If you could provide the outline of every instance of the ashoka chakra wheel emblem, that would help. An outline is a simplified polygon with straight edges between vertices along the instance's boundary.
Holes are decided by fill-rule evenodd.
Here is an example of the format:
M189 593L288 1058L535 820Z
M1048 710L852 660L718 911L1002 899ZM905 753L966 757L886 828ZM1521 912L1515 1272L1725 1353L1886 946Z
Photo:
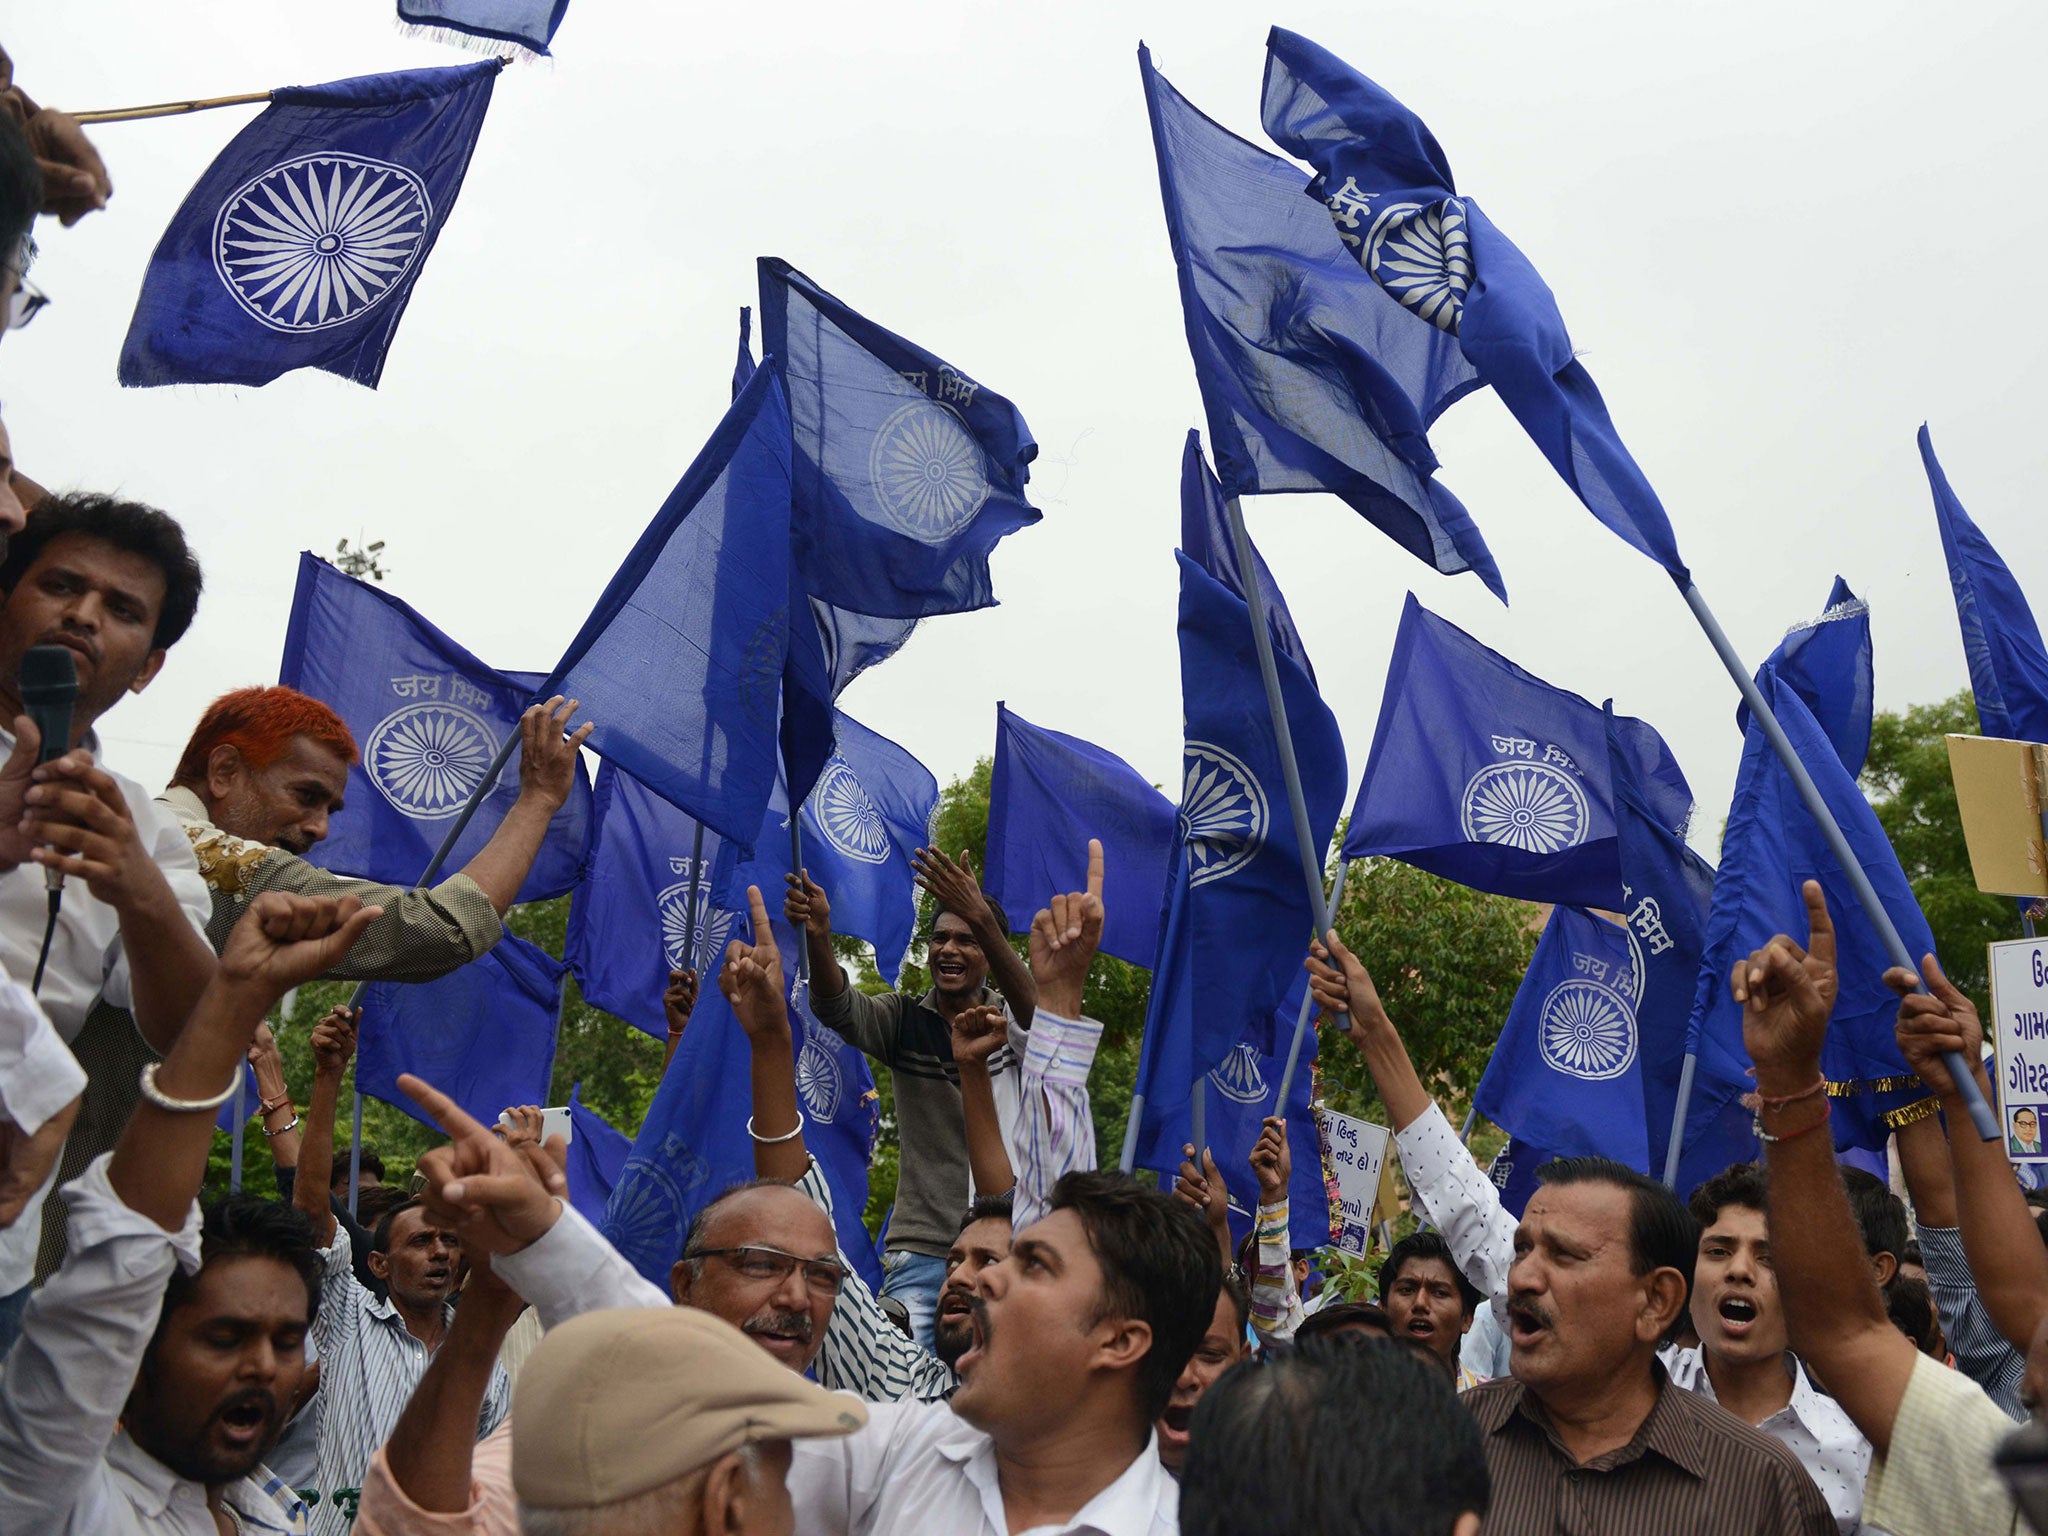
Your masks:
M1234 755L1211 744L1190 740L1184 749L1184 787L1179 816L1180 835L1188 850L1191 883L1198 885L1228 876L1249 863L1262 848L1268 821L1268 804L1265 792L1248 768Z
M1588 1081L1610 1079L1623 1073L1634 1061L1638 1050L1635 1015L1624 999L1610 989L1590 981L1574 979L1558 984L1544 1001L1540 1027L1540 1046L1545 1060L1558 1071Z
M440 820L457 814L480 783L499 746L488 724L479 715L459 706L435 702L407 706L386 717L371 733L363 753L364 766L373 784L398 810L415 819Z
M891 850L886 825L843 758L836 754L825 764L810 803L827 840L833 847L859 861L871 864L885 863Z
M1473 269L1465 211L1458 199L1448 198L1432 204L1397 203L1386 208L1376 218L1366 242L1363 264L1384 289L1402 305L1449 333L1457 335Z
M839 1065L832 1052L813 1038L807 1038L796 1062L796 1083L808 1116L815 1121L830 1121L835 1117L841 1096L843 1083Z
M918 399L905 404L885 420L875 437L868 462L874 495L895 528L912 538L931 545L943 544L972 519L989 496L990 486L980 445L953 412L927 399Z
M1573 774L1544 763L1511 762L1491 765L1477 773L1468 784L1463 799L1462 827L1468 840L1505 845L1536 854L1552 854L1583 843L1590 827L1586 795Z
M290 333L317 331L352 321L385 299L419 260L432 218L431 202L421 177L403 166L351 155L318 152L285 161L252 178L225 201L216 219L213 247L216 272L242 309L267 328Z
M1268 1093L1268 1086L1260 1069L1259 1056L1255 1046L1241 1041L1209 1075L1209 1080L1227 1099L1246 1105L1263 1103Z
M689 881L679 882L664 889L657 898L664 956L669 969L709 970L720 964L735 921L735 913L711 905L708 878L699 884L696 902L694 944L690 930Z

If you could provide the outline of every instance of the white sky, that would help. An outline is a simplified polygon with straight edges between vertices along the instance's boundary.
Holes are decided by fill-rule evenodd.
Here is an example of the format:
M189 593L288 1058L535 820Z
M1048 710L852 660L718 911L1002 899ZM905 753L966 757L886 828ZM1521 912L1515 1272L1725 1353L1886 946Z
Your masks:
M307 370L260 388L118 389L114 367L149 251L188 188L254 107L96 130L117 189L110 209L68 232L46 222L35 277L56 303L0 351L0 391L19 464L47 484L124 492L179 515L207 564L208 598L157 684L104 722L114 765L160 784L203 703L227 687L275 680L297 551L360 535L387 540L392 589L494 664L544 671L719 416L756 254L782 254L872 318L915 339L1018 402L1042 447L1031 493L1046 517L997 551L998 609L937 619L843 700L859 719L911 747L944 782L991 749L998 697L1035 722L1092 738L1171 787L1180 751L1174 560L1178 451L1201 409L1185 347L1134 54L1140 36L1191 100L1256 142L1265 17L1218 3L688 6L644 0L574 0L552 62L504 74L459 202L423 273L376 392ZM1843 576L1873 603L1880 708L1938 699L1967 680L1913 431L1929 419L1953 483L2026 586L2048 592L2048 549L2028 530L2048 461L2038 370L2048 319L2021 280L2048 239L2041 173L2048 10L2018 3L1649 6L1624 0L1441 0L1421 7L1302 4L1278 18L1378 78L1431 123L1460 179L1545 274L1627 440L1664 499L1702 589L1752 665ZM1734 691L1666 578L1587 515L1489 393L1457 405L1432 433L1447 483L1472 511L1503 569L1513 606L1503 610L1472 577L1438 577L1330 497L1264 497L1247 505L1344 729L1356 783L1405 590L1550 681L1648 718L1674 745L1715 835L1739 757ZM461 52L399 36L385 0L302 8L224 0L76 0L18 9L0 35L31 95L82 110L463 61Z

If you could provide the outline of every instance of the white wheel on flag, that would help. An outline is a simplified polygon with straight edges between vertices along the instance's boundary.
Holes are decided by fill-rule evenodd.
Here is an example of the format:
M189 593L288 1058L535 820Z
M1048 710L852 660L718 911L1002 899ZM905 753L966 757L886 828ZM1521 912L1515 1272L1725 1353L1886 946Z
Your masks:
M423 180L407 167L352 155L318 152L278 163L243 185L224 202L215 221L213 256L217 274L242 309L267 328L286 333L314 332L352 321L385 299L418 261L432 219L431 203Z
M1240 1042L1209 1075L1209 1081L1222 1095L1234 1102L1247 1105L1264 1103L1268 1095L1269 1089L1260 1068L1259 1053L1250 1043Z
M869 463L871 484L877 500L895 528L915 540L941 546L970 522L991 493L981 446L953 411L926 398L908 402L887 418L875 436Z
M710 1169L703 1158L671 1134L654 1157L632 1157L624 1167L606 1211L607 1234L625 1257L642 1270L670 1265L679 1249L688 1199L709 1180Z
M1181 837L1189 852L1191 883L1198 885L1228 876L1249 863L1263 847L1269 814L1266 794L1253 774L1235 755L1209 743L1189 741L1184 748L1184 786L1179 818Z
M830 846L860 862L880 865L888 859L891 847L886 824L842 757L835 753L828 761L811 796L810 805Z
M830 1050L811 1037L807 1026L805 1041L796 1063L796 1083L808 1117L815 1122L829 1122L835 1118L843 1089L843 1079L838 1062Z
M690 882L686 880L667 887L656 898L660 917L664 957L669 969L699 969L712 969L720 964L735 921L735 913L711 905L708 876L699 887L696 902L695 945L691 943L689 896Z
M1591 822L1585 792L1571 773L1548 764L1531 762L1496 763L1479 771L1468 783L1463 799L1462 822L1466 837L1472 841L1506 845L1537 854L1557 853L1584 842Z
M1367 238L1363 261L1368 271L1395 300L1449 334L1457 335L1473 269L1465 210L1459 199L1447 198L1431 204L1397 203L1380 211Z
M389 715L372 730L363 749L363 765L370 780L393 806L417 820L442 820L456 815L479 785L500 744L486 721L472 711L449 703L431 702L406 706Z
M1588 980L1570 979L1553 988L1543 1006L1539 1037L1543 1058L1558 1071L1586 1081L1601 1081L1621 1075L1634 1062L1637 1052L1637 1035L1634 1011L1625 998L1604 986Z

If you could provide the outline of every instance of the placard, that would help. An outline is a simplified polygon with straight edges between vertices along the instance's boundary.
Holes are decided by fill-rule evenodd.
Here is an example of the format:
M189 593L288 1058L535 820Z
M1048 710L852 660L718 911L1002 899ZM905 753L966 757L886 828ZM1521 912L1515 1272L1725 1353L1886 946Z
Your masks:
M2048 897L2048 849L2044 849L2041 810L2042 775L2037 754L2043 750L2031 744L2004 739L1950 735L1946 741L1973 878L1980 892L2018 897Z
M1997 1094L2001 1131L2022 1183L2031 1189L2048 1182L2048 1140L2042 1133L2048 1125L2048 939L2019 939L1989 945Z
M1362 1258L1369 1250L1375 1204L1379 1194L1389 1138L1388 1129L1340 1112L1321 1110L1338 1189L1343 1224L1335 1246L1341 1251Z

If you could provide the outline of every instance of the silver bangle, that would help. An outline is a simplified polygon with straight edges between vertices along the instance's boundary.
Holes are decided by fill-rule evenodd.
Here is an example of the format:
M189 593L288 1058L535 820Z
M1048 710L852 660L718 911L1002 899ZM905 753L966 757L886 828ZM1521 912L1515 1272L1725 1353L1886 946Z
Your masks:
M158 1108L175 1113L193 1113L213 1111L225 1104L233 1097L241 1081L239 1072L232 1076L228 1085L217 1094L204 1099L186 1100L175 1099L162 1092L156 1085L156 1075L161 1062L151 1062L142 1067L140 1075L140 1090L143 1097Z
M274 1130L267 1127L261 1127L264 1137L274 1139L282 1135L298 1129L301 1124L301 1117L296 1113L290 1123L283 1127Z
M749 1117L746 1123L747 1134L755 1143L763 1145L772 1145L786 1143L798 1138L804 1131L806 1120L799 1108L797 1125L790 1131L778 1136L762 1136L755 1132L753 1117Z

